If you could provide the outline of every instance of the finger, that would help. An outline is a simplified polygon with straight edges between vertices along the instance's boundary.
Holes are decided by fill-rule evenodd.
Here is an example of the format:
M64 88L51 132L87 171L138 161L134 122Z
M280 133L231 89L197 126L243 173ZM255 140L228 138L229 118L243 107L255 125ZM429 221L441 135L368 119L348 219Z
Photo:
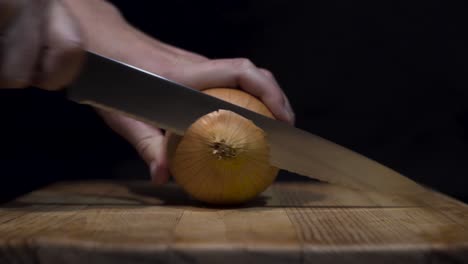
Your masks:
M44 31L45 41L41 60L34 84L42 88L50 90L55 90L61 88L73 80L78 73L84 60L85 54L82 48L83 44L80 31L77 22L67 8L63 5L61 1L55 1L50 5L48 20Z
M286 109L288 110L289 114L292 118L292 122L294 125L295 121L295 114L293 108L292 108L289 100L285 93L283 91L283 95ZM261 68L260 69L260 70L265 76L269 78L279 86L280 86L277 81L273 74L269 70Z
M289 121L293 124L295 124L296 119L295 118L295 113L292 107L288 98L285 94L283 94L285 103L285 106L289 113L291 120Z
M273 73L272 75L271 71L268 70L263 68L258 69L267 77L275 81L276 83L276 78L275 80Z
M14 8L19 8L16 16L9 21L1 33L2 35L0 46L1 53L0 56L0 87L7 88L19 88L28 86L34 74L40 51L41 43L41 22L43 21L45 12L47 9L46 1L23 1Z
M183 73L176 75L177 81L198 89L203 89L217 87L225 87L240 88L253 95L260 98L275 116L280 120L291 122L292 120L288 111L285 107L284 97L280 87L273 81L264 74L248 60L244 59L225 59L223 60L213 60L193 65L189 65L183 69Z
M117 133L133 145L139 154L149 167L151 176L153 182L158 185L166 183L169 178L168 166L165 149L165 143L164 136L161 130L131 118L115 113L97 109L97 111L108 125Z

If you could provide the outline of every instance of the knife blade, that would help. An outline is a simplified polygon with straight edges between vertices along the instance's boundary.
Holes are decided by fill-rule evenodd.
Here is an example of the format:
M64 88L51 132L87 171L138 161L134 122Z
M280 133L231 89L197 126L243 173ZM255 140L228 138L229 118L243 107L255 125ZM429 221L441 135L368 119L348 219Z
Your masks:
M422 186L395 171L344 147L283 122L264 117L249 110L216 98L152 73L113 59L91 52L87 52L87 60L79 76L67 89L68 98L76 102L121 113L180 135L196 120L206 114L221 109L233 111L249 119L266 132L271 151L270 156L270 164L281 169L319 180L360 190L369 190L394 195L411 195L424 190Z

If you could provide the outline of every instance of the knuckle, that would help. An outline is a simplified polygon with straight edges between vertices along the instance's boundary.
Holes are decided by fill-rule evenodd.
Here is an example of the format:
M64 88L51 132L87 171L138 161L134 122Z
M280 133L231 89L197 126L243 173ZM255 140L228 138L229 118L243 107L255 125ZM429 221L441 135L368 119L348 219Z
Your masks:
M250 69L254 67L254 65L249 59L245 58L237 58L232 60L232 64L236 67L242 70L246 70Z
M41 74L38 78L39 86L47 90L58 90L72 81L76 78L85 60L85 55L83 51L76 46L72 45L54 49L50 51L50 53L45 56L42 63L42 69Z
M151 149L152 145L152 139L151 137L147 137L140 140L136 143L135 148L140 156L145 157Z
M273 78L272 77L274 76L272 72L266 69L262 69L262 70L264 73L265 74L269 77Z

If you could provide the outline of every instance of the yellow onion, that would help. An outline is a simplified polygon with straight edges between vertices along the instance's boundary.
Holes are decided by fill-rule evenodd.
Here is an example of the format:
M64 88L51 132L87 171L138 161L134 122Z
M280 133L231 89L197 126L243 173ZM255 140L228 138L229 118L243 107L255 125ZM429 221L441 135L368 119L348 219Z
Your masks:
M245 202L255 197L269 186L275 179L278 173L278 168L271 166L269 162L269 147L264 131L258 127L251 121L233 112L225 110L218 110L200 118L190 126L183 137L172 134L168 138L169 169L178 184L195 199L212 204L233 204ZM257 113L273 118L272 114L269 110L261 101L249 94L240 90L224 88L211 88L203 91L207 94L246 108Z

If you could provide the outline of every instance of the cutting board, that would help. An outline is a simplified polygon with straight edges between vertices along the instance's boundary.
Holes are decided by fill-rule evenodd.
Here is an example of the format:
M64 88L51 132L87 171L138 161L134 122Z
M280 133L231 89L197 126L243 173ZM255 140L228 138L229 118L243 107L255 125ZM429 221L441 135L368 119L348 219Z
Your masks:
M370 192L358 191L318 182L276 183L255 200L242 206L234 207L211 207L191 199L174 184L156 188L147 182L97 181L80 182L61 182L33 192L14 201L0 206L0 263L219 263L442 263L468 263L468 205L428 189L416 197L392 197Z

